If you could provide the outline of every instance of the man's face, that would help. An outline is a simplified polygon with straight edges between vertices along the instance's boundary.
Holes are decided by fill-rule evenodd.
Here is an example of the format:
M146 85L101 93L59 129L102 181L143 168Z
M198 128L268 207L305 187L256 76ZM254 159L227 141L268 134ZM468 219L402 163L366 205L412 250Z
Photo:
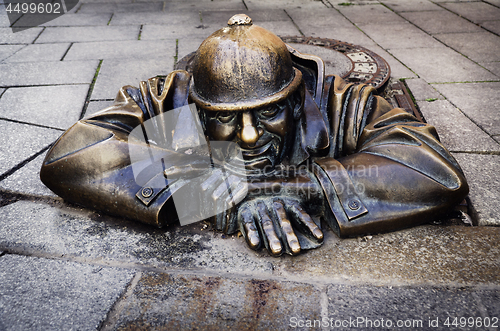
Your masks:
M287 101L271 105L264 108L244 111L221 112L205 111L205 117L206 133L210 140L221 141L231 141L236 143L240 146L244 160L246 169L268 169L269 166L273 167L281 162L292 142L292 138L294 134L293 112L290 108Z

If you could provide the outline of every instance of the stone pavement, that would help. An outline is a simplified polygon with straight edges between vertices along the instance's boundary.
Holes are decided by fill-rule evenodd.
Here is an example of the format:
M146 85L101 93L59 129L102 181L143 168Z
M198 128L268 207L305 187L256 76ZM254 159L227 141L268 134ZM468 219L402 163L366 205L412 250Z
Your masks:
M181 1L83 0L73 11L47 23L13 34L0 0L0 275L0 330L38 330L235 329L308 329L309 322L316 329L498 329L500 320L500 178L497 167L500 161L500 1L420 0L354 0L350 2L293 0L185 0ZM404 80L426 120L436 126L443 142L457 159L468 177L475 219L480 226L434 224L382 235L340 240L327 230L324 247L298 256L274 258L248 249L242 238L213 233L204 222L161 230L128 222L65 203L41 184L37 175L47 148L74 122L109 105L120 87L170 72L178 59L195 50L202 40L220 27L235 13L247 13L254 22L283 36L299 35L337 39L364 46L382 56L391 66L393 78ZM14 25L26 24L21 17Z

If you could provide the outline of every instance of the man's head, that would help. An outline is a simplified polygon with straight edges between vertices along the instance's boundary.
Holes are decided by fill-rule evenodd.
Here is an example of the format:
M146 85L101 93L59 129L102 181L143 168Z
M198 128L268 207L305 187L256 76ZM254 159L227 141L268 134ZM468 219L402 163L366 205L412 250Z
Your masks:
M282 161L294 141L294 117L298 116L302 107L303 82L301 72L294 67L287 47L277 36L260 27L253 25L251 19L245 15L235 15L228 21L228 26L215 32L202 43L195 56L193 66L193 78L190 89L190 98L198 105L205 127L206 133L210 140L234 141L241 147L247 168L261 169L267 166L274 166Z

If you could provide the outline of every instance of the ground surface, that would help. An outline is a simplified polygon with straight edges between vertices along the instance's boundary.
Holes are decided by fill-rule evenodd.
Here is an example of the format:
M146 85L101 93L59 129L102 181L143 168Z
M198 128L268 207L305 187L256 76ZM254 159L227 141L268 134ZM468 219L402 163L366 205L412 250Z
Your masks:
M500 227L500 179L497 168L500 163L500 0L475 1L405 0L336 2L295 0L161 1L86 1L81 1L73 12L40 26L13 34L4 7L0 4L0 252L0 330L236 329L302 329L320 319L324 327L392 329L397 329L398 323L405 329L457 329L466 316L465 329L498 329L500 314ZM381 55L390 65L394 79L404 79L427 121L436 126L445 146L452 152L468 176L478 227L428 225L384 235L341 240L327 231L324 247L295 257L270 258L263 252L252 252L240 238L213 233L202 223L162 230L127 222L66 204L41 184L37 175L47 148L74 122L111 104L119 87L170 72L176 61L194 50L212 32L224 26L233 13L247 13L254 22L281 35L298 35L337 39L361 45Z

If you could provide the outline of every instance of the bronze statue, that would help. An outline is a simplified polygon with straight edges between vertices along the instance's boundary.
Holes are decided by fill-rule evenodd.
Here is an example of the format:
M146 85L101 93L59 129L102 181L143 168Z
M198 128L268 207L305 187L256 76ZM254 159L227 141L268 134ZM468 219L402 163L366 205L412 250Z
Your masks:
M231 167L224 169L229 175L218 178L223 172L207 173L197 184L200 190L208 190L215 203L223 198L230 206L211 218L216 229L230 234L240 230L253 250L265 246L272 255L293 254L322 244L321 219L341 238L390 231L425 223L462 201L468 192L467 182L458 164L440 142L434 127L420 121L403 109L393 108L368 85L347 83L338 76L325 78L317 57L298 53L272 33L252 23L249 16L234 15L225 27L215 32L202 43L193 59L192 74L182 70L174 71L165 78L155 77L140 83L140 87L124 86L112 106L75 124L55 144L48 153L41 170L41 179L55 193L72 202L109 213L162 227L175 222L178 217L172 199L195 175L203 172L191 156L197 152L182 142L191 139L180 127L163 133L171 149L130 142L129 134L150 119L195 102L206 139L212 145L219 141L232 142L240 148L240 158L246 172L245 190L240 179L221 185L221 179L231 177ZM135 176L131 159L129 143L148 154L152 148L162 155L162 166L145 166L141 173L142 182ZM212 154L208 162L216 163ZM173 144L174 140L181 142L179 146Z

